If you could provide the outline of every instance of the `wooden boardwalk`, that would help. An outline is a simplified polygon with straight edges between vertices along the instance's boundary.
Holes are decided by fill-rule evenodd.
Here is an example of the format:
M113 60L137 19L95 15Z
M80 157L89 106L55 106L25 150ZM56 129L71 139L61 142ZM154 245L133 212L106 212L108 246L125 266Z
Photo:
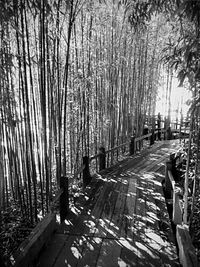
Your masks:
M84 196L77 201L76 206L70 213L65 222L58 230L45 250L41 254L37 266L40 267L64 267L85 266L89 267L96 266L114 267L119 266L153 267L158 266L178 266L177 261L177 255L165 202L163 195L161 182L164 177L165 162L169 154L179 147L178 139L173 141L164 141L157 143L152 147L147 149L112 168L103 172L94 179L89 188L87 188Z

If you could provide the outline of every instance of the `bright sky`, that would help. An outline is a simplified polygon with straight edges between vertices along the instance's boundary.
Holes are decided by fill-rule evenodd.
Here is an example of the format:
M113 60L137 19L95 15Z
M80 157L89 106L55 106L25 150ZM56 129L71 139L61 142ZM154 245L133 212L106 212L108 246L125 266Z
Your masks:
M181 110L181 105L182 107L182 111L184 118L187 114L187 110L188 112L189 106L185 104L188 99L191 99L191 95L192 96L190 91L183 87L178 87L178 85L179 83L177 78L175 77L174 76L172 84L171 101L171 118L174 119L177 117L177 110L178 112L178 117L180 120ZM167 115L165 99L166 98L165 96L166 92L164 87L163 89L163 86L161 86L158 93L157 100L156 113L157 115L159 111L161 114L162 115Z

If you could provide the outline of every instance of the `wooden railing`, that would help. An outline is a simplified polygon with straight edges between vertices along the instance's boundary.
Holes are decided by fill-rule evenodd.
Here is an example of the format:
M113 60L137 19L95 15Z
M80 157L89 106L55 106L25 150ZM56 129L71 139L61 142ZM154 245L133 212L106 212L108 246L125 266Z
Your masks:
M129 152L129 155L134 155L136 151L140 150L142 148L144 139L148 142L151 147L156 139L160 140L166 138L166 129L156 129L151 131L153 132L138 137L134 136L131 137L129 142L123 143L113 148L107 150L103 147L99 147L99 153L90 157L86 156L83 157L83 163L81 167L77 170L72 179L77 179L81 174L84 189L91 181L90 166L92 161L96 160L96 165L95 167L97 172L107 168L113 165L114 160L113 159L115 151L117 154L117 161L118 159L119 150L122 149L125 151ZM69 209L69 177L62 176L60 179L60 188L52 200L50 206L50 210L53 211L55 205L59 200L60 204L60 217L61 223L65 218Z
M171 199L170 203L168 198L167 204L171 203L172 209L172 214L171 219L176 228L176 237L178 248L179 254L179 258L180 262L183 267L194 267L199 266L198 263L197 257L194 246L193 246L191 237L189 232L189 228L188 225L184 224L183 219L183 213L182 202L180 198L180 193L181 191L179 187L177 187L175 180L175 176L173 176L173 168L175 167L173 162L170 158L170 160L166 162L165 181L165 195L171 198Z

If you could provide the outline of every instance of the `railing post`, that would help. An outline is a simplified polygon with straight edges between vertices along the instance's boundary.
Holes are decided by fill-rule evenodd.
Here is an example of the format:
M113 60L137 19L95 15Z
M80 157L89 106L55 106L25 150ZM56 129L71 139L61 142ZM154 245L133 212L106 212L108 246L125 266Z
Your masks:
M60 197L60 219L61 223L64 221L68 213L69 207L69 203L68 186L68 177L62 176L60 178L60 188L63 189L63 192Z
M129 148L129 151L130 155L133 155L135 151L135 136L136 135L132 136L131 137Z
M170 170L171 172L172 168L172 163L171 161L167 161L165 167L165 186L166 198L171 199L172 197L172 187L171 182L169 178L168 171Z
M100 171L106 168L106 157L105 148L104 147L100 147L99 150L99 171Z
M165 116L164 121L164 131L165 129L164 136L164 140L167 140L167 131L166 133L167 129L167 119Z
M165 187L167 195L167 198L172 198L172 185L168 175L168 171L170 170L175 180L176 174L176 159L174 154L171 154L170 157L169 161L166 162L165 171Z
M85 165L85 168L83 170L83 187L85 187L90 183L91 179L91 177L89 169L89 158L88 156L84 156L83 159L83 165Z
M150 137L150 146L154 144L155 136L154 137L155 133L153 128L151 132L152 133Z
M158 136L158 140L161 141L161 128L158 128L158 135L157 133Z
M172 133L170 125L167 129L166 134L167 137L166 138L167 140L171 140L172 138Z

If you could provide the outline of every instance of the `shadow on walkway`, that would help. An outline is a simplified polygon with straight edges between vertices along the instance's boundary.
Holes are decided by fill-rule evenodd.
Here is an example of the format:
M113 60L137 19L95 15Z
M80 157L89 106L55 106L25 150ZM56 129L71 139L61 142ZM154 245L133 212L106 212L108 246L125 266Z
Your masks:
M37 266L49 267L76 266L103 266L107 267L124 266L153 266L178 266L176 250L165 203L163 195L161 182L164 177L165 162L169 154L175 150L179 145L177 141L167 141L158 143L153 147L144 151L139 155L130 158L118 165L109 172L105 172L100 175L96 175L91 184L86 190L84 195L78 200L63 224L61 225L49 244L41 254Z

